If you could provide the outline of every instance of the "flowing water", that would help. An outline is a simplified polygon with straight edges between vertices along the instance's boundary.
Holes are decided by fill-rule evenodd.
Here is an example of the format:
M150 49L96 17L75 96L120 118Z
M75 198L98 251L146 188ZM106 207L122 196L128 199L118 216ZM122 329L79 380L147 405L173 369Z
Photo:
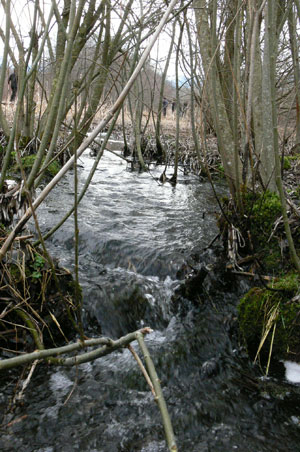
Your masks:
M85 302L84 321L88 325L90 336L103 334L116 338L143 326L150 326L154 331L145 338L158 372L178 443L178 450L186 452L229 452L300 451L300 405L299 386L286 382L280 369L264 381L258 367L253 365L239 344L236 325L236 305L238 298L247 288L244 281L229 281L208 269L219 258L211 251L201 252L217 233L214 213L217 208L210 186L191 177L180 176L176 189L168 184L161 185L157 179L163 168L153 168L151 175L128 171L125 162L108 153L101 161L90 188L79 209L79 273ZM159 410L132 356L127 349L75 368L37 368L26 391L24 401L12 413L5 416L5 425L1 429L0 447L1 451L40 452L135 452L161 452L167 450ZM43 234L61 218L73 201L73 176L70 172L37 211ZM58 258L62 266L74 270L74 224L71 218L47 243L52 255ZM173 297L191 267L206 269L202 295L197 301L178 296L175 303ZM83 184L94 160L87 154L80 160L79 185ZM6 380L0 387L0 409L7 407L7 396L13 394L14 385Z

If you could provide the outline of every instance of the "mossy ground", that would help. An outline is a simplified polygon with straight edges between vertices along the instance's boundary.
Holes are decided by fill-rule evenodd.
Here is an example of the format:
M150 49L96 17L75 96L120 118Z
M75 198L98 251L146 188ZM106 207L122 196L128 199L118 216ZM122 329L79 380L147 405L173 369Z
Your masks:
M293 266L290 258L284 227L281 218L281 206L279 198L277 194L267 191L261 194L258 194L250 192L242 193L243 213L241 214L234 211L228 200L225 200L224 206L226 218L239 230L243 238L243 246L240 246L238 251L241 258L251 255L255 256L255 270L263 274L268 274L274 276L281 275L292 269ZM224 220L223 214L219 220L219 226L224 239L224 246L227 247L228 233L228 222ZM295 227L293 231L293 237L296 248L300 254L300 228Z
M273 329L275 328L272 355L278 359L300 359L300 276L295 273L289 273L272 284L271 289L256 287L252 288L241 300L238 307L238 313L240 329L250 355L254 357L258 349L261 340L267 331L268 334L261 351L261 356L265 357L269 354Z
M22 166L26 174L27 173L31 170L36 158L36 154L30 154L32 155L27 155L21 158ZM60 165L57 161L53 161L47 168L45 173L45 177L47 178L51 178L55 176L58 172L60 169ZM15 162L10 170L14 173L19 171L19 165Z
M264 334L266 337L260 353L261 358L268 358L273 334L274 332L272 356L278 359L286 358L294 360L300 359L300 276L293 268L281 216L282 212L279 197L275 194L267 191L261 194L248 192L242 193L243 207L243 215L238 214L230 208L229 202L225 203L227 217L241 233L244 239L244 246L238 248L239 257L253 256L246 271L270 277L272 282L264 283L262 278L259 287L254 287L243 297L238 306L238 315L241 334L251 357L255 357ZM300 254L300 229L296 220L292 221L292 235L298 254ZM228 225L221 223L225 247L229 232Z
M264 271L267 273L276 274L282 271L287 266L285 235L283 227L275 228L276 222L281 216L281 205L277 195L268 191L260 196L249 194L244 198L245 204L246 227L250 233L251 247L257 254Z

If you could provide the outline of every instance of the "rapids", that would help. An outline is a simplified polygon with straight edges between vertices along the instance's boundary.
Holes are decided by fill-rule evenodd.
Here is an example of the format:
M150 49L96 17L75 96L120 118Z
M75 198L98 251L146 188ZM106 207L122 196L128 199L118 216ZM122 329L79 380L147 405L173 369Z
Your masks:
M184 452L289 452L300 451L300 404L299 387L284 380L283 366L276 368L268 379L264 379L258 366L252 364L241 345L237 334L236 305L239 297L247 288L247 282L229 280L210 269L218 259L217 251L202 251L217 233L215 214L218 208L209 184L181 174L176 189L168 184L161 185L157 180L163 168L152 167L151 174L130 172L123 161L110 153L105 153L86 196L79 206L79 274L84 297L84 320L89 336L104 334L116 338L143 326L149 326L155 331L145 338L159 375L177 439L178 450ZM159 411L147 386L129 351L125 349L74 369L37 367L21 404L12 412L7 411L8 398L14 394L14 380L2 376L0 388L0 406L1 414L0 451L41 452L163 452L167 450ZM72 204L74 187L71 171L37 211L41 229L44 234L57 222ZM64 267L74 270L74 222L71 217L47 242L49 250ZM191 268L206 270L201 297L197 301L178 296L180 286ZM79 186L83 184L94 160L87 152L79 161Z

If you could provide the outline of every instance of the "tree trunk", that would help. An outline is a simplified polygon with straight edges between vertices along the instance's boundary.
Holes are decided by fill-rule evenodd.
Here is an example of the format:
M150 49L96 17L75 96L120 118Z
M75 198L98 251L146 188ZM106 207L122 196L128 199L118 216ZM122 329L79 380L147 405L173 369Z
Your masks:
M269 79L268 84L270 92L271 108L271 118L273 129L273 153L275 165L275 180L281 203L282 213L286 236L288 241L290 254L292 260L298 272L300 273L300 260L297 254L290 229L287 211L286 202L281 175L280 161L279 157L278 140L278 129L277 124L278 120L277 115L276 100L275 81L277 46L278 39L276 25L278 1L272 0L268 0L267 4L268 6L266 14L266 28L265 37L267 46L264 57L269 59L268 64L268 70Z
M293 68L295 91L295 96L296 118L296 127L295 148L295 152L300 152L300 75L299 54L299 50L298 39L296 30L297 24L295 14L293 11L293 5L290 8L288 20L290 41L291 51L293 64Z
M218 52L218 45L216 41L216 22L217 18L216 9L216 0L213 1L213 13L211 19L211 26L209 25L208 8L205 0L194 0L194 8L196 19L197 33L205 76L205 88L207 92L208 101L212 112L214 126L217 136L219 149L228 185L233 199L236 199L236 193L240 188L236 175L241 173L241 167L240 158L236 162L235 155L235 144L230 123L227 112L221 84L220 76L217 67L216 56Z
M163 109L163 103L165 84L167 74L169 67L173 49L175 37L175 27L176 23L174 22L173 26L171 39L170 43L167 57L162 75L161 82L159 98L158 107L157 119L155 132L156 140L156 145L158 156L158 160L166 160L167 156L164 148L161 142L160 136L161 134L161 120Z

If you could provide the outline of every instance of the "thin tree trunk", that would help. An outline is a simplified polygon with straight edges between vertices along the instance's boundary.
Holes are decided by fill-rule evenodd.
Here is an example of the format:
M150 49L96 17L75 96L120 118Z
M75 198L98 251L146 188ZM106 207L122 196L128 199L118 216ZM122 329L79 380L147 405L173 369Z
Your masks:
M261 86L260 56L259 41L259 22L266 0L264 0L259 10L256 10L254 4L249 6L253 8L253 22L252 31L250 37L249 68L249 75L246 108L245 140L244 151L243 180L245 184L248 170L249 158L252 158L254 151L252 137L252 118L254 125L254 131L255 141L258 147L257 151L258 155L260 154L261 138L261 122L259 119L261 116L260 105L261 107L261 95L259 95ZM252 187L255 183L255 176L252 172ZM252 109L254 110L254 114L252 116ZM257 0L253 0L255 4Z
M26 108L24 122L24 130L23 135L29 139L33 137L34 129L35 108L36 106L34 99L35 90L37 74L37 67L33 72L28 82L26 101ZM35 60L38 54L38 37L36 31L32 29L32 38L33 42L32 55L32 62Z
M11 17L10 12L10 0L7 0L5 8L6 26L5 35L4 48L1 66L0 79L0 103L1 101L0 108L0 125L3 130L5 135L8 137L10 132L8 124L6 119L3 113L2 105L3 89L5 81L6 76L7 60L9 50L10 28ZM0 192L2 187L1 185Z
M268 14L266 17L265 30L263 65L262 90L263 104L263 149L261 153L261 161L260 172L265 189L266 188L273 192L277 191L275 175L274 141L274 133L272 117L271 78L271 73L270 60L272 56L269 54L271 47L273 51L277 50L277 45L276 47L268 41L274 37L277 42L276 35L271 38L270 34L268 30L270 18ZM277 0L273 0L275 3L277 9Z
M60 127L65 104L66 93L69 87L69 81L67 76L70 71L72 51L74 41L78 28L84 5L84 0L80 0L77 10L76 9L76 1L72 0L71 6L70 19L71 28L68 37L67 45L58 79L55 93L53 97L51 108L43 134L41 142L32 168L27 181L29 189L34 185L36 177L39 171L45 151L49 144L49 140L51 137L50 148L50 152L52 152L56 143Z
M239 188L240 184L239 161L240 139L239 126L238 116L239 118L239 110L238 108L239 104L238 100L241 94L240 91L241 82L240 71L240 56L241 34L241 17L240 10L242 5L241 0L239 0L237 4L238 9L233 40L233 70L232 97L233 95L232 104L232 125L235 148L234 153L235 168L236 172L235 175L236 183ZM236 199L238 208L241 213L243 209L240 190L238 189L236 192Z
M201 171L206 175L206 169L204 165L203 165L201 152L200 145L198 137L196 122L196 115L195 100L196 96L195 89L196 67L196 63L193 50L192 43L191 33L188 21L185 18L186 22L186 26L188 38L189 47L190 65L191 70L190 93L190 102L191 120L191 124L193 139L198 160ZM201 118L203 117L203 113L201 109ZM200 103L200 109L203 107ZM200 121L198 122L202 123L201 119L199 117Z
M51 21L53 12L53 10L51 7L49 14L47 25L44 31L44 36L38 53L34 62L33 63L31 68L25 76L25 64L23 60L23 55L21 59L23 70L22 77L20 77L20 73L21 69L19 69L19 89L17 105L15 113L14 118L13 124L11 129L3 163L2 168L0 180L0 192L1 192L5 178L6 172L8 168L15 140L17 133L17 127L19 122L19 118L22 116L23 108L23 99L25 91L26 85L28 81L36 67L41 57L43 51ZM16 143L16 150L18 143Z
M142 84L138 83L140 79L137 79L133 89L135 93L135 110L133 114L134 126L135 147L141 171L145 171L147 168L144 161L142 153L141 144L141 125L143 106L143 89Z
M173 49L175 37L175 23L174 21L171 39L170 43L167 57L162 75L161 81L159 98L157 119L155 132L156 142L156 146L159 159L166 161L166 153L161 141L160 137L161 133L161 120L163 109L163 103L165 84L167 74L169 67Z
M293 9L292 5L290 8L288 20L290 41L291 51L293 64L293 68L295 91L296 117L296 126L295 149L296 152L300 152L300 75L299 54L299 50L298 39L296 29L297 24Z
M174 172L170 180L173 184L177 184L178 168L179 141L180 127L180 107L179 84L179 59L180 51L182 40L184 28L184 21L180 26L180 31L177 44L176 53L175 66L176 88L176 125L175 148L174 171ZM176 20L174 26L174 34L175 32Z
M266 31L266 41L267 49L266 47L265 57L269 64L269 69L268 73L269 77L269 86L271 102L271 118L273 129L273 142L272 140L275 165L275 179L281 203L282 213L286 236L288 241L291 258L298 272L300 273L300 260L297 254L291 232L287 213L286 202L281 175L279 152L278 145L278 128L277 124L278 120L277 116L275 82L276 60L277 55L278 39L276 25L278 3L273 0L268 0Z
M236 173L240 174L241 169L240 158L236 163L235 156L235 145L231 127L228 117L224 100L219 73L216 61L216 56L218 52L218 44L216 38L217 8L217 4L216 0L212 1L213 10L209 25L207 4L205 0L194 0L194 7L196 19L197 32L200 49L205 75L205 88L207 91L207 95L213 118L214 126L217 135L218 145L227 182L234 200L236 197L236 191L240 189L238 180L236 180Z

